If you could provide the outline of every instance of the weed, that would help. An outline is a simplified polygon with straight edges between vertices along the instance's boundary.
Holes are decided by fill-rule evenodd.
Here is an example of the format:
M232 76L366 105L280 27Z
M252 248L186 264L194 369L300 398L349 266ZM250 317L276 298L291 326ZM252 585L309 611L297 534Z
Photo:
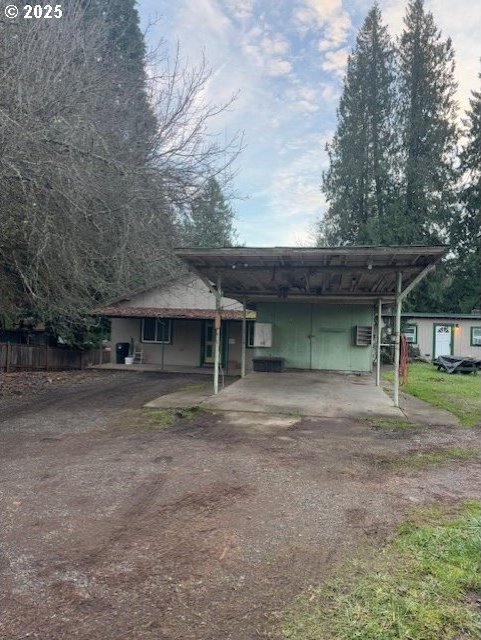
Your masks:
M157 409L145 411L149 421L149 426L153 427L166 428L172 425L175 421L175 417L173 411L169 409Z
M476 449L453 447L449 448L432 450L430 451L414 451L398 457L388 462L387 467L393 469L399 470L410 469L421 469L429 466L442 465L452 461L479 458L479 451Z
M195 406L193 407L173 409L150 409L146 410L146 414L149 421L149 427L166 428L172 426L176 421L181 419L186 420L193 420L207 411L199 406Z
M371 426L375 428L396 429L400 429L404 430L408 429L419 428L421 425L414 423L410 421L406 418L378 418L374 419L370 418L366 420Z

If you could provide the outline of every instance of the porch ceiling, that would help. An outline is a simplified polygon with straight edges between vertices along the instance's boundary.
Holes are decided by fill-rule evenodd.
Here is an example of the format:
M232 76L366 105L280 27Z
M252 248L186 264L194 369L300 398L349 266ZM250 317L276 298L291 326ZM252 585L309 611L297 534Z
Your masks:
M340 301L369 303L381 298L387 302L395 299L397 273L402 273L402 289L406 288L421 274L431 269L448 251L447 246L353 246L347 247L309 248L274 247L268 248L232 248L214 249L184 248L176 250L176 255L186 262L190 269L205 280L215 283L220 275L223 295L239 300L262 301L285 299L292 301Z

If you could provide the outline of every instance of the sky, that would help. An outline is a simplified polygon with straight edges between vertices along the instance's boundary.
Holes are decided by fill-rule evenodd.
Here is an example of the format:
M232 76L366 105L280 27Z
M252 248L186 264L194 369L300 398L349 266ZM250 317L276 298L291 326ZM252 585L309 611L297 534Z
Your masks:
M233 201L239 241L249 246L308 246L313 244L313 227L327 207L321 188L321 174L327 167L326 145L336 128L336 112L348 55L354 44L357 32L372 4L370 0L138 0L138 8L143 28L154 19L156 24L147 30L147 46L156 46L161 39L172 53L179 42L182 56L195 66L205 56L212 72L204 97L213 103L221 104L237 93L235 104L211 122L211 132L229 140L238 130L243 132L244 148L235 164L234 190L240 197ZM456 52L459 112L467 108L471 90L479 88L478 74L481 69L481 2L477 0L426 0L426 7L433 12L436 23L445 37L451 36ZM402 31L406 0L379 0L384 19L394 37Z

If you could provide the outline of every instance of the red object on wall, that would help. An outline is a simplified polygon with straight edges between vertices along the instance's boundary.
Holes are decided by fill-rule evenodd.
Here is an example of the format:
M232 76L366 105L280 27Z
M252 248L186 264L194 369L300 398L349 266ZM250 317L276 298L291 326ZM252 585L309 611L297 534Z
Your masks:
M402 386L407 382L408 374L408 342L405 335L402 332L400 338L399 372L400 382Z

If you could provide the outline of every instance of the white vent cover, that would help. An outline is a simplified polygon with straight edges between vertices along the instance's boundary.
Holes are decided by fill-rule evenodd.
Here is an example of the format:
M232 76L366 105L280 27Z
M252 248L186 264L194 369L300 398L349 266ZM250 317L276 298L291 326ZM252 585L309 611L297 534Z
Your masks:
M254 327L254 347L272 347L272 323L267 323L255 322Z

